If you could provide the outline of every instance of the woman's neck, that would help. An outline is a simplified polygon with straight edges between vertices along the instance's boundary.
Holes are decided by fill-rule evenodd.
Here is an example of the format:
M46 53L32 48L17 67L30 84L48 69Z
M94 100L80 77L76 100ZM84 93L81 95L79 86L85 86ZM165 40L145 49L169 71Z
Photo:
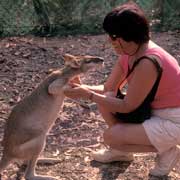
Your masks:
M133 56L129 56L129 67L131 68L134 63L134 61L144 55L147 50L148 49L149 49L151 45L151 41L149 41L149 42L141 44L140 46L139 44L139 47L137 51Z

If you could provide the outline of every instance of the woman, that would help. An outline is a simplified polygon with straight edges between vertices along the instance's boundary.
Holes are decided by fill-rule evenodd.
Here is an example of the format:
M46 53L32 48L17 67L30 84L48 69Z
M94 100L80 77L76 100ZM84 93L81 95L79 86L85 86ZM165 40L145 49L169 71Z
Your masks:
M121 55L115 64L109 77L104 85L96 86L91 86L75 83L77 79L69 83L73 86L65 91L65 93L68 97L90 99L98 105L99 110L108 126L108 128L104 133L104 142L110 147L93 153L94 159L100 162L125 161L133 161L133 152L157 152L155 167L150 170L150 174L156 176L161 176L168 175L177 162L180 158L180 149L178 146L180 143L180 68L177 62L173 57L160 47L150 40L149 31L149 24L142 10L134 3L130 2L122 5L114 9L106 15L102 26L109 36L109 40L117 54ZM141 123L126 123L116 116L116 113L128 113L133 111L139 107L152 90L159 76L156 64L147 57L154 58L162 71L162 72L155 96L151 103L152 113L150 119L147 120ZM120 85L125 79L128 81L128 86L125 98L121 99L116 97L117 91L117 87L121 89ZM142 58L131 73L127 78L128 69L132 68L137 59Z

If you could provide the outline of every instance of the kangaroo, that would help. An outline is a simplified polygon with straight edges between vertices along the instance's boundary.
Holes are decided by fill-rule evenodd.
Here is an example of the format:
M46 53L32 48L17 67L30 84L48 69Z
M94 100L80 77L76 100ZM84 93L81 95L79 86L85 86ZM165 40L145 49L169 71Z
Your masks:
M74 56L69 54L65 54L64 58L65 62L65 66L63 69L52 72L30 95L26 97L15 106L12 110L8 118L5 126L3 142L3 154L0 163L0 173L11 163L19 161L19 160L27 162L27 166L25 174L25 178L28 180L57 180L53 177L47 176L36 175L35 171L35 167L38 160L39 155L43 150L45 146L46 136L50 130L56 120L61 107L62 107L65 96L63 92L64 89L70 79L74 78L80 74L86 72L90 69L98 65L102 65L103 61L103 58L94 56Z

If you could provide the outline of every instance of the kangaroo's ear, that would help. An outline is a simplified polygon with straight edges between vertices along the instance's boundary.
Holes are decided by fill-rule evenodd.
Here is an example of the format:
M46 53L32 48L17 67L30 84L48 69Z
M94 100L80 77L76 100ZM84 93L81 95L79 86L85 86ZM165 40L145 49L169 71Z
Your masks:
M67 53L63 55L64 59L65 62L72 61L76 59L76 57L70 54Z
M67 67L67 65L72 67L73 68L79 68L80 64L80 63L75 56L74 56L70 54L65 54L64 57L65 64Z
M66 66L72 66L73 62L76 60L75 56L74 56L70 54L64 54L64 61Z

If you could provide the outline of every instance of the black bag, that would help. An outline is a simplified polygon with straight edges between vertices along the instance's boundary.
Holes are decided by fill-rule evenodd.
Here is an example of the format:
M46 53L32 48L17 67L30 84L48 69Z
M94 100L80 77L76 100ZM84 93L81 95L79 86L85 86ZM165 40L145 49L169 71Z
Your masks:
M154 63L156 67L157 68L158 76L154 85L149 93L143 102L138 108L131 112L127 113L121 113L117 112L116 111L115 116L123 122L126 123L141 123L148 119L150 119L151 115L151 103L154 99L161 77L162 73L162 69L159 64L156 60L155 58L146 56L142 56L141 58L137 59L133 65L133 67L128 72L128 73L125 78L121 83L121 84L127 79L130 74L134 69L139 62L143 59L148 59ZM123 99L125 95L121 93L121 92L118 88L118 91L116 97L122 99Z

